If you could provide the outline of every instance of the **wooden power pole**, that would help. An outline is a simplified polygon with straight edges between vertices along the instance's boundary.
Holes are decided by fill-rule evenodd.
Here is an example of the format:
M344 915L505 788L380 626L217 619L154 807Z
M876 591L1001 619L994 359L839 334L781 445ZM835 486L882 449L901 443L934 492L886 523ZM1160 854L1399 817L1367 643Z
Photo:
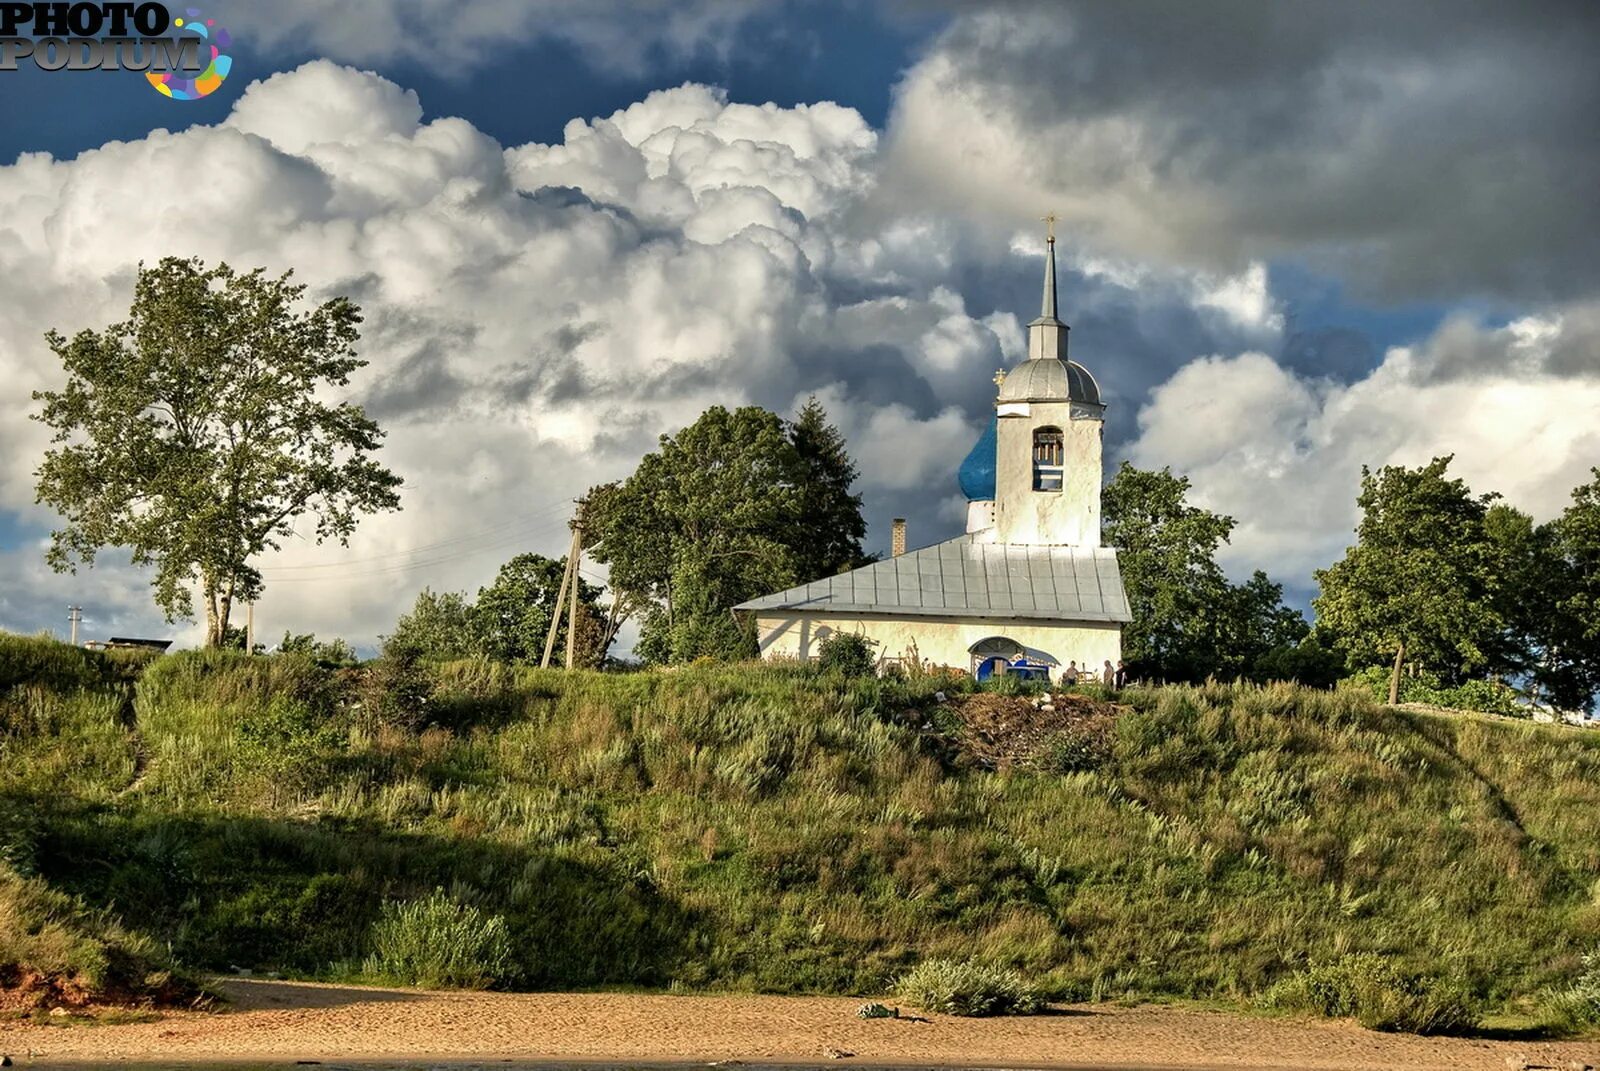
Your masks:
M549 666L553 655L556 638L564 612L568 618L568 634L565 661L566 669L573 669L574 660L573 633L579 593L578 569L582 544L584 500L578 500L576 513L572 524L572 536L562 581L553 608L552 618L548 629L540 666L545 669Z
M573 526L573 539L569 556L572 582L569 597L565 660L566 670L571 671L574 667L576 643L578 605L581 588L580 572L584 523L584 502L580 500Z

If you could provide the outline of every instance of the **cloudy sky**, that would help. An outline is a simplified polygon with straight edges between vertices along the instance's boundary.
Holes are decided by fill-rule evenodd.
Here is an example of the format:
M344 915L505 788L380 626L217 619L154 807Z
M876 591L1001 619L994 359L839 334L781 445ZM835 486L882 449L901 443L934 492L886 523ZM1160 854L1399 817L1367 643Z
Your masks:
M166 100L129 72L0 73L0 629L64 631L67 604L84 605L87 632L196 636L193 626L162 624L143 576L112 555L74 577L51 574L42 558L53 515L34 504L33 473L45 444L29 392L62 382L42 332L103 325L125 314L137 263L172 253L296 273L317 298L347 293L365 309L364 368L351 389L390 433L383 457L406 481L403 513L366 520L347 551L296 538L269 561L258 625L374 641L423 588L476 590L514 552L561 553L571 499L589 485L628 474L641 454L710 405L760 404L788 413L813 393L823 399L859 459L873 548L886 548L890 517L908 516L914 546L958 534L964 515L953 473L990 412L995 368L1018 361L1042 266L1041 214L1061 217L1062 299L1075 357L1097 374L1109 403L1107 457L1189 474L1199 501L1240 521L1224 563L1238 576L1263 567L1304 603L1314 569L1337 558L1349 540L1360 468L1454 453L1459 474L1545 519L1600 460L1600 13L1593 3L1023 3L1009 4L571 0L287 0L269 5L220 0L211 11L236 37L233 74L215 95L190 103Z

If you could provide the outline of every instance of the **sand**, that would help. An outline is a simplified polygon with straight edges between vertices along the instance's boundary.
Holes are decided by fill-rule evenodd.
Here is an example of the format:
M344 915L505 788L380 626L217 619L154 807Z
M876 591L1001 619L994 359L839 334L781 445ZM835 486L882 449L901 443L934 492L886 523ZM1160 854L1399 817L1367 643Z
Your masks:
M230 1011L167 1013L154 1022L59 1027L17 1022L0 1023L0 1049L24 1067L64 1062L296 1060L506 1059L784 1062L831 1066L876 1065L948 1066L1365 1069L1499 1069L1524 1062L1564 1070L1579 1063L1600 1064L1600 1043L1435 1039L1379 1034L1348 1024L1249 1016L1188 1008L1072 1006L1044 1016L979 1020L931 1016L927 1021L858 1019L856 999L599 993L565 994L440 993L231 979L220 984L233 1002Z

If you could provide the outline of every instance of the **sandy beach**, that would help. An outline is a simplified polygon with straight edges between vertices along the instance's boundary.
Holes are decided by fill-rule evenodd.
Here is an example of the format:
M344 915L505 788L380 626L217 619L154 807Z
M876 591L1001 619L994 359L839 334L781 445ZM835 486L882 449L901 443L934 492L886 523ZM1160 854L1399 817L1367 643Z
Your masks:
M110 1025L45 1026L16 1022L0 1024L0 1047L19 1067L140 1061L170 1066L172 1062L483 1060L604 1062L728 1062L853 1065L1042 1067L1380 1069L1408 1068L1497 1069L1521 1065L1562 1069L1600 1063L1600 1042L1522 1042L1384 1035L1347 1024L1254 1017L1186 1008L1075 1006L1037 1017L979 1020L942 1017L860 1020L855 999L593 993L553 994L442 993L231 979L221 984L233 1003L224 1013L170 1012L156 1021Z

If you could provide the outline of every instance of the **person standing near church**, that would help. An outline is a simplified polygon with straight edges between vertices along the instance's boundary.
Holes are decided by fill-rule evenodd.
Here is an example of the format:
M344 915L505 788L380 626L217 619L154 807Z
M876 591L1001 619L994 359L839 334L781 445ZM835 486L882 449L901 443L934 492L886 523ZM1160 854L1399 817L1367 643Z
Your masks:
M1115 688L1119 691L1127 686L1127 671L1123 660L1119 659L1116 664L1115 670L1114 683Z
M1078 682L1079 671L1073 659L1062 673L1061 682L1065 685L1070 686L1074 685Z
M1114 687L1115 681L1115 672L1110 660L1105 660L1103 666L1102 675L1102 682L1105 687L1109 689Z

